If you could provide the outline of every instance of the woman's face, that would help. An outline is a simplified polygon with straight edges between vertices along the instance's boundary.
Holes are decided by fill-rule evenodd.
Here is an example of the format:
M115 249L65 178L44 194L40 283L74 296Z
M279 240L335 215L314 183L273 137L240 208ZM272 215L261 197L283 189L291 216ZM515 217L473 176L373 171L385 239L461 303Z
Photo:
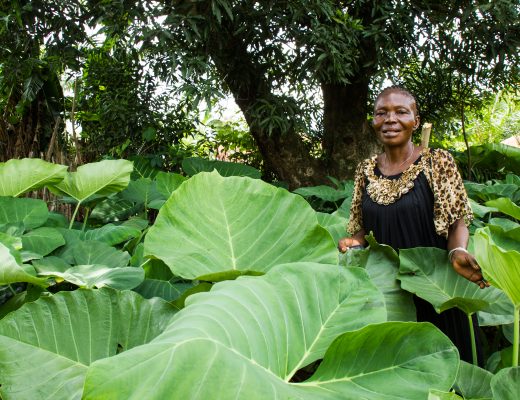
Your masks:
M391 91L380 96L375 105L374 110L373 126L379 138L384 145L395 146L405 145L410 141L413 131L419 126L419 117L417 114L416 105L414 99L404 93L397 91Z

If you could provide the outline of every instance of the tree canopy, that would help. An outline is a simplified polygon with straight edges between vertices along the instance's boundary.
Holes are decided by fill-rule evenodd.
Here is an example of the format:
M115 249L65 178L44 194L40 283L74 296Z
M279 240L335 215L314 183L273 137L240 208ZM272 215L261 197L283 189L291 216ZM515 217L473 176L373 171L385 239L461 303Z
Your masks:
M28 89L38 94L43 88L35 84L35 76L45 83L50 71L59 75L67 68L83 75L81 100L78 104L78 118L83 118L84 140L112 145L123 138L123 129L132 130L131 146L139 150L152 132L163 132L163 147L185 134L198 103L231 94L243 113L263 160L264 170L293 187L324 182L326 175L341 178L351 176L358 161L376 151L378 145L367 121L372 99L388 77L413 89L420 103L423 120L442 121L478 104L489 93L516 85L519 80L519 5L517 1L370 1L296 0L290 1L176 0L166 1L108 0L74 1L52 0L3 2L1 10L3 22L0 29L1 101L6 113L18 109L18 122L24 119L19 105L36 100ZM0 134L14 136L15 119L6 125L4 119ZM103 32L102 44L90 39L87 28ZM120 104L125 114L103 114L101 105L110 110ZM158 86L166 84L168 100L156 93ZM101 119L95 125L86 120L93 113ZM172 118L164 118L157 110L165 110ZM126 83L117 83L117 76L125 77ZM94 57L103 64L93 64ZM172 119L185 120L174 124Z

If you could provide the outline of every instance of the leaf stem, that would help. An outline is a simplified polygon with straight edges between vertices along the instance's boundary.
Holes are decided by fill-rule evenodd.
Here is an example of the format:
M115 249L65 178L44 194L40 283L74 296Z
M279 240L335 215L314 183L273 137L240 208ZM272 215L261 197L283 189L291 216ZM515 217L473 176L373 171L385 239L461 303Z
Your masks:
M72 217L70 221L69 228L69 230L72 229L73 224L75 220L78 210L79 210L80 202L78 202L74 211Z
M474 365L478 366L478 361L476 348L475 335L473 323L473 318L472 320L473 313L469 313L470 314L467 314L468 318L471 340L472 357L473 363Z
M513 347L512 366L514 367L518 367L519 363L519 350L520 334L519 329L520 331L520 305L516 305L515 307L514 314L514 328Z
M12 287L9 283L8 285L7 285L9 289L13 295L16 295L17 293Z
M86 227L87 222L89 214L90 208L86 208L85 210L85 214L82 228L82 231L83 233Z

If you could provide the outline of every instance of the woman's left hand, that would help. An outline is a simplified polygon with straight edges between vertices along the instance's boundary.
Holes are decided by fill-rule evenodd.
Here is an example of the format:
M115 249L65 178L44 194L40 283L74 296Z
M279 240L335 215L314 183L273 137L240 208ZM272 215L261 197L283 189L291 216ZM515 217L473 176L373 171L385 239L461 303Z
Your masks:
M482 272L474 256L467 252L459 251L455 251L452 256L451 260L453 268L458 274L471 281L477 284L482 289L489 287L489 283L483 278Z

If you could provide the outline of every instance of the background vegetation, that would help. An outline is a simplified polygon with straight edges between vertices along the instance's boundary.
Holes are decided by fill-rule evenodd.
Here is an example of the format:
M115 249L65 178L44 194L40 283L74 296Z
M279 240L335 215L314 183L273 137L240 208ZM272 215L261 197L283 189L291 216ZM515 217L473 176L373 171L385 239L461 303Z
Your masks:
M408 86L417 95L424 121L433 122L436 144L461 149L460 140L466 133L468 143L481 143L516 131L518 116L518 83L519 7L517 1L385 1L278 1L182 0L178 1L126 0L65 1L59 0L17 0L1 2L0 51L1 159L40 155L58 162L71 158L75 164L107 157L143 156L170 170L178 170L183 158L194 154L225 157L237 149L241 159L260 167L265 179L285 181L291 188L328 182L327 175L342 179L350 177L357 162L376 150L378 145L366 121L374 94L390 81ZM236 104L244 118L239 129L232 123L207 124L202 114L224 97Z

